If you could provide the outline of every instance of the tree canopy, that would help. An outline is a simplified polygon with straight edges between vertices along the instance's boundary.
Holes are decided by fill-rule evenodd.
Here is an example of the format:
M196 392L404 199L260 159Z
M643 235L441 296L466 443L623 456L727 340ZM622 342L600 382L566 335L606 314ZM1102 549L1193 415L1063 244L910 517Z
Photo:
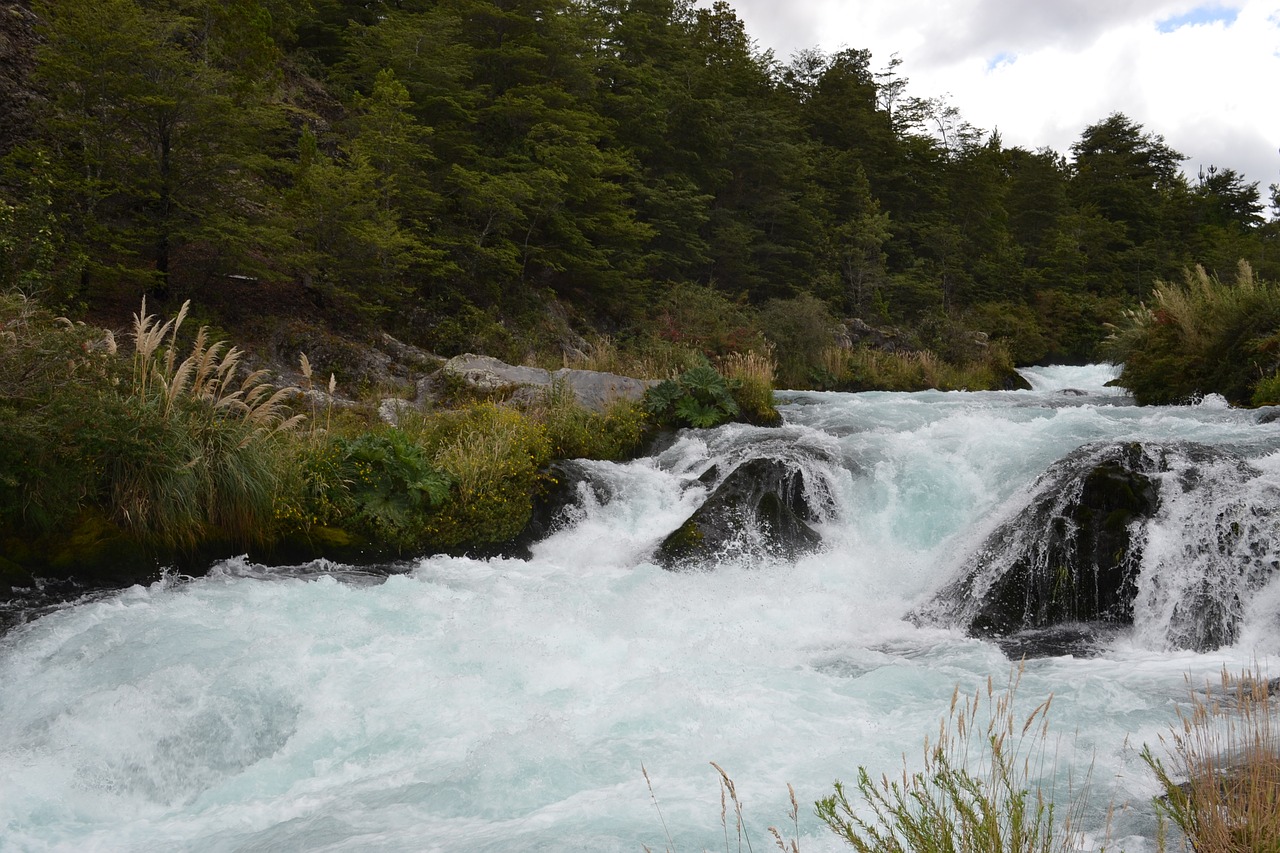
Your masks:
M0 284L45 293L57 305L91 304L105 294L214 299L226 276L289 283L336 323L413 323L412 337L445 353L466 343L437 331L479 314L514 324L551 299L570 306L579 323L612 332L652 321L652 309L673 286L698 283L749 303L814 296L836 315L903 324L950 318L1012 342L1023 360L1087 358L1104 331L1100 322L1196 262L1227 277L1243 257L1264 277L1277 277L1276 224L1265 221L1257 182L1226 166L1208 167L1193 184L1181 174L1185 156L1128 116L1114 113L1085 128L1069 153L1005 147L998 134L974 128L945 99L912 97L895 57L878 69L868 50L802 51L786 62L759 48L727 2L698 7L688 0L230 0L48 0L36 3L29 128L9 146L0 170Z

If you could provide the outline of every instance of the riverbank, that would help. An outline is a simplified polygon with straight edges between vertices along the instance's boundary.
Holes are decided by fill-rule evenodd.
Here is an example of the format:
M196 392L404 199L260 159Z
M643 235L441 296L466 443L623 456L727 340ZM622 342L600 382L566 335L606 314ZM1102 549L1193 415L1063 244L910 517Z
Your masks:
M362 400L344 396L336 376L302 354L294 367L265 360L186 322L186 304L169 320L140 309L130 329L119 333L63 320L30 300L11 294L0 301L0 426L15 437L0 448L0 597L34 586L38 579L112 587L156 578L162 568L197 575L215 561L243 553L267 563L297 563L321 557L360 565L433 553L520 553L534 509L558 486L550 464L563 459L621 460L639 453L660 430L740 421L770 426L781 422L772 402L777 363L771 349L713 355L692 346L666 348L660 361L632 360L631 376L597 371L515 366L477 355L443 360L382 335L380 347L358 355L348 346L346 363L376 364L384 377ZM902 390L920 387L1006 387L1021 380L998 349L966 366L951 364L865 326L866 345L833 345L818 386ZM607 347L578 363L627 371L626 356Z

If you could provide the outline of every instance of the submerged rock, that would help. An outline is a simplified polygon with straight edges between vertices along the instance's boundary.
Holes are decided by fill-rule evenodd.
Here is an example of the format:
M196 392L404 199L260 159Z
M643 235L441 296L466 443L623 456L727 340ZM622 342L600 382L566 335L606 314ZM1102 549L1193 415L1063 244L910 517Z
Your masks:
M807 496L804 472L793 462L769 458L754 458L744 462L727 475L706 501L678 528L663 541L656 554L657 562L667 568L682 567L707 561L719 555L744 547L777 558L791 560L821 547L821 537L808 523L818 520Z
M1270 518L1274 507L1239 506L1238 486L1258 473L1228 451L1197 444L1160 445L1131 443L1086 445L1051 467L1034 486L1030 500L1018 514L994 530L960 576L912 616L916 621L957 625L973 635L1004 638L1059 626L1125 626L1133 624L1139 602L1161 620L1165 645L1202 651L1233 642L1242 612L1241 590L1254 587L1269 569L1256 552L1267 536L1266 524L1242 524L1236 515ZM1158 516L1162 524L1200 529L1180 532L1188 544L1172 554L1148 556L1149 530ZM1179 503L1180 512L1166 511L1165 503ZM1139 592L1142 571L1153 573Z

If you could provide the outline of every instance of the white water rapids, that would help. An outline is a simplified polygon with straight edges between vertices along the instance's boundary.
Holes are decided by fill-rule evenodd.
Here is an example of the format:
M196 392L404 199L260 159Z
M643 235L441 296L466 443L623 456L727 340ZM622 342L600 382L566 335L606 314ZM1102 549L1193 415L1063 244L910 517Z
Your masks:
M948 628L915 626L902 617L954 576L994 525L1015 513L1035 478L1072 450L1096 440L1192 441L1231 448L1257 467L1269 489L1280 485L1280 428L1211 399L1194 407L1137 408L1105 384L1111 367L1029 369L1030 393L784 394L786 426L774 431L738 426L684 434L661 455L627 464L587 463L613 499L589 503L574 522L535 547L532 560L431 557L386 578L326 564L282 570L229 561L194 582L171 580L66 607L0 637L0 851L635 851L667 847L666 826L677 851L725 850L715 760L734 778L754 850L774 849L764 827L789 828L787 782L800 800L800 848L807 853L845 849L812 815L811 803L865 764L874 777L919 762L921 743L946 712L953 690L1007 678L1011 664L998 647ZM1149 802L1157 787L1136 753L1168 728L1192 678L1272 662L1280 651L1280 584L1269 582L1247 600L1237 644L1209 654L1169 650L1144 621L1160 619L1156 602L1139 608L1136 625L1092 658L1054 657L1028 661L1018 697L1028 710L1053 692L1052 726L1068 735L1059 763L1077 775L1093 761L1094 827L1110 803L1119 809L1111 830L1128 851L1154 850ZM781 455L799 447L833 494L821 551L792 563L728 557L710 571L669 572L649 562L654 549L707 495L699 474L762 448ZM1149 536L1149 550L1165 562L1200 559L1186 541L1195 509L1172 498ZM662 816L651 801L641 766L646 767Z

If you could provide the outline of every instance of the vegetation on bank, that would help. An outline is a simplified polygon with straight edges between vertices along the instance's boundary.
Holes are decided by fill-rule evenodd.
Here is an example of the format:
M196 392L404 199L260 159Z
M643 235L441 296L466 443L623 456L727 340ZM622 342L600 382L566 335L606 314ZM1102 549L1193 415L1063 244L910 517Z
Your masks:
M0 296L0 432L9 437L0 447L0 569L11 584L37 574L148 571L158 558L208 559L209 551L246 550L264 555L371 559L425 551L495 547L514 539L528 522L551 460L567 458L625 459L661 426L712 426L731 418L771 424L780 420L772 404L772 360L755 352L726 356L719 372L695 350L684 359L702 362L658 386L646 402L619 400L600 413L580 407L569 387L560 383L521 403L463 395L447 408L404 408L395 427L381 422L372 411L334 411L333 398L313 387L313 367L304 355L300 365L305 389L271 385L262 370L247 371L241 350L211 339L207 326L191 335L184 305L175 318L160 323L143 304L126 339L54 316L28 298L12 293Z
M1234 405L1272 405L1280 402L1280 286L1257 278L1249 263L1241 261L1233 278L1225 281L1198 267L1184 273L1181 283L1158 281L1149 302L1127 312L1108 341L1114 358L1124 364L1116 383L1131 391L1140 404L1169 404L1193 402L1210 393L1220 394Z

